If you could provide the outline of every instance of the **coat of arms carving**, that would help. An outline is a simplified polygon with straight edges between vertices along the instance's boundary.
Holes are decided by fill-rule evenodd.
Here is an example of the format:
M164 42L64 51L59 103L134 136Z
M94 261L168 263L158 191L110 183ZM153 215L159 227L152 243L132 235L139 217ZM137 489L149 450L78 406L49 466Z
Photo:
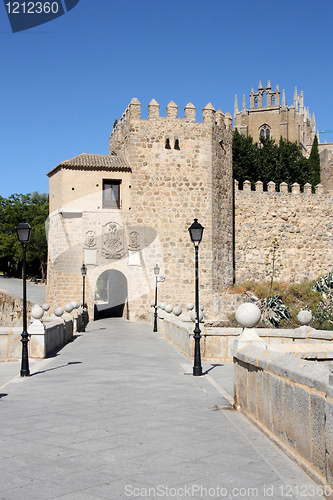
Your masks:
M124 231L122 226L115 222L110 222L103 226L103 248L102 252L104 257L108 259L120 259L124 256L125 252L124 245Z
M96 236L94 231L90 230L91 231L87 231L85 237L85 242L86 246L90 248L95 246L96 244Z
M129 245L130 249L134 250L138 250L140 246L140 236L138 232L136 231L131 231L129 235Z

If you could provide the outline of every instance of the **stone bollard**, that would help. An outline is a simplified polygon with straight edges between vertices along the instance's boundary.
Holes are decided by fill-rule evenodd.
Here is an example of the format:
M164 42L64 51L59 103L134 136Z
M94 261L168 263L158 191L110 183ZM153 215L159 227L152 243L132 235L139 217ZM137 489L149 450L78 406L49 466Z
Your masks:
M173 309L173 306L171 304L167 304L165 308L165 312L168 314L172 313Z
M29 346L30 356L45 357L45 352L44 339L45 329L44 325L41 320L43 319L44 311L42 307L38 305L34 305L31 310L31 314L33 321L28 328L28 332L30 336L30 341Z
M75 301L74 300L71 304L73 308L71 312L73 323L73 332L76 333L80 330L79 325L79 318L78 320L79 314L78 310L79 306L79 303Z
M31 315L34 323L36 322L41 323L41 320L44 314L44 311L42 307L38 305L34 305L31 310Z
M261 312L258 306L252 303L248 302L242 304L237 308L235 317L237 322L243 329L240 336L235 340L233 344L232 355L238 350L245 346L250 344L265 349L267 348L265 341L260 338L254 327L256 326L259 321L261 316Z
M304 335L308 334L313 328L309 326L309 324L312 320L313 319L311 311L304 309L299 312L297 316L298 321L300 325L299 327L295 329L295 332L297 332Z
M173 314L177 317L179 317L182 313L182 309L178 306L174 306L173 309Z
M46 316L50 316L49 312L50 306L48 303L43 303L42 306L41 306L44 312L44 319Z
M59 307L56 307L54 310L53 317L56 321L60 323L64 323L64 319L63 321L62 316L64 312L63 308Z

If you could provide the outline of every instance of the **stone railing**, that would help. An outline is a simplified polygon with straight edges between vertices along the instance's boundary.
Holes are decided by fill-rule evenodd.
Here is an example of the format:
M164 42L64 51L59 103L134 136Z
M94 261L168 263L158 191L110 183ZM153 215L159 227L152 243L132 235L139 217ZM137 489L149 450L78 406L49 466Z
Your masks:
M295 329L287 329L257 328L256 331L260 339L264 341L268 349L270 349L284 353L289 353L300 358L313 359L333 359L333 331L317 330L308 326L302 326ZM233 349L234 341L239 339L243 329L239 327L210 327L201 322L200 326L202 339L201 340L201 355L204 360L209 360L232 361L233 357ZM194 326L193 322L188 315L168 313L163 309L158 308L158 331L161 333L187 356L192 359L194 349L193 332ZM153 309L151 315L151 323L153 320Z
M248 345L238 350L234 357L234 378L235 406L244 413L263 430L318 481L323 484L333 485L333 364L317 363L298 359L292 356Z
M77 302L65 305L65 311L60 307L56 307L52 315L49 312L49 307L47 303L42 306L33 306L31 313L33 321L28 328L29 338L28 349L29 357L39 359L44 358L52 352L62 347L69 342L73 340L75 334L82 330L82 309ZM22 350L21 339L22 327L0 327L0 361L6 361L21 359Z

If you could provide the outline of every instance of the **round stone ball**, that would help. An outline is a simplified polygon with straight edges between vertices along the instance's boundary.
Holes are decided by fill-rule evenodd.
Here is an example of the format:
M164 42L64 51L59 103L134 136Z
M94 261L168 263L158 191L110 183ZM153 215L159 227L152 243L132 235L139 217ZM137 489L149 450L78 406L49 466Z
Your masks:
M155 301L153 300L150 301L150 306L153 307L154 307L155 303Z
M191 311L190 315L190 319L194 322L195 322L196 316L194 309L193 311ZM203 319L203 311L201 310L199 310L199 321L200 323Z
M301 326L307 325L311 322L312 318L312 314L311 311L305 309L300 311L297 316L298 321Z
M175 306L173 309L173 314L176 316L180 316L182 314L182 310L179 306Z
M171 304L167 304L165 308L165 310L167 313L171 313L173 310L173 306Z
M48 303L44 303L42 304L42 308L44 311L48 311L50 309L50 305Z
M251 328L255 326L259 321L261 316L261 312L258 306L249 302L247 302L242 304L238 307L236 311L235 318L237 322L241 327L246 328Z
M70 304L72 304L73 309L77 309L79 307L79 303L75 301L74 301Z
M165 302L161 302L160 304L159 302L159 307L163 310L165 310L165 308L167 304Z
M63 310L61 307L56 307L54 310L54 315L58 317L61 317L62 316L64 311Z
M44 311L42 307L38 305L34 305L31 310L31 314L33 318L39 320L43 317L44 313Z
M73 310L73 306L72 303L67 303L64 307L65 311L68 313L69 313Z
M199 306L199 309L202 311L204 311L204 307L201 303Z
M188 303L186 307L190 312L194 307L194 304L192 303Z

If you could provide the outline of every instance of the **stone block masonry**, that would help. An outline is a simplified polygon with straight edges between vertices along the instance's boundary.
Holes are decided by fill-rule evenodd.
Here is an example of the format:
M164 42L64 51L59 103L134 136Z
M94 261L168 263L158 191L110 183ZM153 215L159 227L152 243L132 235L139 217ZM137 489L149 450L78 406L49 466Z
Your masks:
M333 195L323 192L323 187L319 184L313 194L311 185L306 184L302 193L298 184L292 185L292 192L288 192L288 184L282 183L279 187L279 192L273 182L269 183L267 192L262 192L262 182L257 182L256 191L251 191L251 184L247 180L243 186L243 190L238 189L237 181L235 188L235 240L236 282L242 282L252 280L260 281L267 279L268 273L271 269L272 259L269 255L275 238L279 244L276 256L276 268L275 281L286 282L299 282L316 279L321 275L331 271L333 264L333 221L332 217Z
M274 440L314 478L331 492L333 483L332 414L333 403L332 374L332 365L323 364L297 359L291 356L269 351L251 346L246 346L236 352L234 359L234 371L235 405Z

